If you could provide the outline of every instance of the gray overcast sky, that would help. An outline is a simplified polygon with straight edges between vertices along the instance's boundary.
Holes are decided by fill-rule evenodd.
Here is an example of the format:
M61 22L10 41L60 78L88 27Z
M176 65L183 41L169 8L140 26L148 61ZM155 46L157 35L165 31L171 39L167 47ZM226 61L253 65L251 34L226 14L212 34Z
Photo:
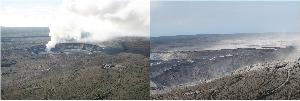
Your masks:
M273 32L300 32L300 1L151 1L151 36L163 36L176 35L199 34L217 34L238 33Z

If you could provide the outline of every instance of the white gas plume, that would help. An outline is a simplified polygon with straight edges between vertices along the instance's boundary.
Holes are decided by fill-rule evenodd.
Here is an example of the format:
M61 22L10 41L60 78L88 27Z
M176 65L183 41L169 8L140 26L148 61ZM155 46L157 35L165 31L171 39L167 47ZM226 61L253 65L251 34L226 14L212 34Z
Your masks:
M150 33L150 0L64 0L63 3L62 10L54 23L50 25L50 31L51 41L48 42L47 47L48 50L54 47L56 43L67 42L100 42L109 40L117 37L128 36L137 36L148 37Z
M217 42L209 47L208 47L203 50L212 50L227 49L246 48L252 48L271 47L282 47L293 46L297 49L300 50L300 34L299 32L283 33L277 32L279 33L269 33L251 34L245 35L241 34L240 33L241 37L233 38L231 39L221 40L218 42Z

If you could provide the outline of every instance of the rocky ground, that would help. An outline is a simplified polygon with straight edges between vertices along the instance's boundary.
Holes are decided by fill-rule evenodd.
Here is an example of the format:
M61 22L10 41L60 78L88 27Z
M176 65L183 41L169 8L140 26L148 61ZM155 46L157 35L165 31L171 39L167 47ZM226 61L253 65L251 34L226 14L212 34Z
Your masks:
M42 36L25 36L28 34L22 34L18 35L18 33L25 32L31 33L39 30L39 28L34 28L30 29L26 28L11 28L13 29L3 30L3 34L1 42L1 99L29 99L96 99L149 99L149 64L149 52L142 50L149 50L149 40L142 38L119 38L123 39L112 42L106 42L105 45L115 47L123 46L125 51L120 51L113 53L100 52L89 54L77 52L71 54L59 53L47 53L39 54L33 53L28 50L33 46L44 45L47 43L49 38ZM14 33L15 36L4 36L7 35L12 35L8 33ZM47 35L47 32L38 32L38 34L43 33ZM138 47L138 49L132 49L132 47Z
M240 99L259 99L261 100L266 99L270 100L272 99L299 100L300 98L300 58L296 60L291 60L272 62L252 65L241 68L235 71L230 75L217 79L203 83L193 86L187 87L175 88L171 91L163 94L155 94L151 96L151 99L195 99L204 100L202 99L210 100L214 100L219 99L217 100Z
M151 38L150 71L150 91L152 99L299 99L299 71L297 67L297 64L299 56L299 33L288 33L284 34L280 33L238 33L236 34L209 34L187 35L152 37Z
M150 80L156 85L151 87L155 90L159 90L168 88L176 86L181 86L194 85L195 83L208 81L209 80L222 77L229 74L243 66L248 66L253 64L269 62L276 60L283 60L292 52L296 50L292 47L286 47L288 48L266 49L247 48L231 49L216 50L196 51L184 51L161 53L151 53L150 70Z
M122 53L113 56L111 55L100 54L84 55L50 55L27 57L22 57L22 59L14 59L10 58L7 60L13 60L17 62L9 67L2 67L1 95L2 99L147 99L149 95L148 78L148 58L142 55L127 53Z

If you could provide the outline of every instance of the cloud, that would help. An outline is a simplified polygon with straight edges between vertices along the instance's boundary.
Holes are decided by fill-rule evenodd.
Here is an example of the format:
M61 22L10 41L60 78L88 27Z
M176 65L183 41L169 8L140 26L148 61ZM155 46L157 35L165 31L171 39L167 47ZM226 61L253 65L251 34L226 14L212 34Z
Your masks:
M63 7L62 11L58 17L57 15L57 21L53 23L50 27L50 31L49 35L51 36L51 41L47 45L48 49L54 47L56 43L73 41L80 42L99 42L109 40L113 38L124 36L142 36L146 37L149 36L150 14L150 0L83 0L65 0L63 3Z
M54 17L60 6L61 6L57 0L49 0L51 1L44 0L44 2L39 2L28 0L21 0L23 1L17 0L19 1L13 0L4 0L0 2L2 3L0 13L0 21L2 26L15 27L42 27L40 26L46 27L50 25L50 24L54 19Z

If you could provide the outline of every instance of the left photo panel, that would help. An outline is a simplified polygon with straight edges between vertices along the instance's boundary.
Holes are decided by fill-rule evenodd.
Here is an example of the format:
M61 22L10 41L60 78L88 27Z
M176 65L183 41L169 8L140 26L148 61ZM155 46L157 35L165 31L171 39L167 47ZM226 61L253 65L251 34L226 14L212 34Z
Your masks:
M122 100L129 99L133 100L135 99L146 100L150 98L149 66L150 34L150 0L1 0L0 18L1 30L1 100L26 100L37 99L41 100L45 99L62 100L78 100L82 99L91 100L109 99Z

